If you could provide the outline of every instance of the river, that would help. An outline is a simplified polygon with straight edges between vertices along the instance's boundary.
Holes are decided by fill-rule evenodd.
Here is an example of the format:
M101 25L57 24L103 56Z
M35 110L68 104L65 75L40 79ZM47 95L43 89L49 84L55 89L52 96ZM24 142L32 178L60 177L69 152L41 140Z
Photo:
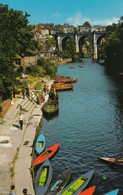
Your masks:
M72 168L72 174L71 181L92 169L94 169L95 173L93 178L89 184L88 187L96 185L95 195L101 195L115 189L119 188L120 192L119 195L123 195L123 167L113 166L102 162L97 159L98 156L113 157L123 157L123 104L122 106L123 90L122 85L117 81L113 80L112 76L108 75L105 70L105 67L92 61L92 59L85 59L86 64L81 68L77 67L83 63L73 63L71 66L76 67L70 70L70 65L63 64L58 66L58 75L69 76L73 78L78 78L78 82L74 84L74 90L61 92L58 93L59 99L59 115L47 121L43 116L40 126L39 133L44 133L46 140L46 148L51 146L60 141L60 146L58 152L51 161L53 169L53 179L65 169L71 166Z

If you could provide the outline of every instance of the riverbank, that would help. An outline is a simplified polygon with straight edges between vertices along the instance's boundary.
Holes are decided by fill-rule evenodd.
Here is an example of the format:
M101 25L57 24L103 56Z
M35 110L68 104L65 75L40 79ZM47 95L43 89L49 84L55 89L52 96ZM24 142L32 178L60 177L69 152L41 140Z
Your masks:
M32 162L32 152L33 142L35 138L36 132L40 123L42 116L42 107L44 103L40 105L34 104L26 98L24 99L20 96L19 95L15 102L13 98L13 100L14 104L8 110L3 118L3 124L0 124L0 156L1 160L0 164L1 168L0 175L0 193L1 195L5 195L9 194L11 184L14 184L16 188L16 195L18 195L22 194L22 190L26 188L28 189L28 193L34 195L33 183L32 182L31 170L30 170ZM23 130L20 130L18 122L18 115L20 111L20 106L18 105L22 105L28 111L24 112L23 111L24 119L24 125ZM48 85L51 86L53 82L53 80L49 82L48 81ZM48 95L46 95L45 100L46 102L48 99Z

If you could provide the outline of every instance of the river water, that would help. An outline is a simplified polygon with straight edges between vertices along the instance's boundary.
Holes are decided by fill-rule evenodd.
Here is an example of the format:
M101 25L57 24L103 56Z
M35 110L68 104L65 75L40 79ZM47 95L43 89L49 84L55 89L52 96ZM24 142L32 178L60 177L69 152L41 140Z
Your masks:
M123 157L123 104L123 89L121 83L118 81L113 80L112 76L107 75L104 67L92 61L92 59L85 59L86 65L83 65L83 69L77 66L83 63L73 63L71 66L76 67L70 70L70 65L63 64L58 66L58 75L69 76L73 78L78 78L78 82L74 84L74 90L61 92L58 93L59 99L59 115L47 121L43 116L40 126L39 133L44 133L46 140L46 148L51 146L60 141L60 146L58 152L51 161L53 169L53 179L65 169L71 166L72 168L72 174L71 181L92 169L95 169L95 174L88 186L89 187L96 185L95 195L101 195L115 189L119 188L120 192L119 195L123 195L123 167L113 166L102 162L97 159L97 156L114 157Z

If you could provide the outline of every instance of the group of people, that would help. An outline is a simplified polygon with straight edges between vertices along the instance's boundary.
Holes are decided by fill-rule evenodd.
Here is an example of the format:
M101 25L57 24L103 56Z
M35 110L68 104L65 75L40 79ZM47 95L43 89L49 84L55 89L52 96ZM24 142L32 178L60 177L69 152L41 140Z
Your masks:
M15 190L15 185L11 185L11 189L9 193L9 195L16 195ZM28 194L28 192L26 188L25 188L22 190L23 194L24 195L30 195L32 194Z

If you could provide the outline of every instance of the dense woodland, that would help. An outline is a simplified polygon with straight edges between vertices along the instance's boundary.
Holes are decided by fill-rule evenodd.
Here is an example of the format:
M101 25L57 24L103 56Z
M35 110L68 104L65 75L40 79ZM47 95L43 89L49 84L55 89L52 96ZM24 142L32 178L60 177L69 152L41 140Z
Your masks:
M33 35L31 32L31 29L28 24L29 23L28 19L29 15L27 13L23 14L23 12L17 10L9 9L7 5L0 4L0 56L0 97L4 100L12 97L12 88L16 85L17 81L16 78L18 75L18 73L15 68L14 64L17 54L22 57L29 55L27 51L27 49L35 50L38 46L36 41L34 40ZM57 71L55 66L54 65L54 64L49 62L49 67L47 67L48 62L46 61L45 61L42 69L44 74L51 74L52 77L56 72ZM41 63L40 63L38 68L38 64L34 69L35 73L39 73Z
M119 72L123 72L123 15L120 19L118 24L113 24L109 26L107 26L107 30L110 30L111 32L110 36L106 38L106 41L102 44L101 51L101 55L104 60L105 58L105 64L108 70L111 72L118 74Z

